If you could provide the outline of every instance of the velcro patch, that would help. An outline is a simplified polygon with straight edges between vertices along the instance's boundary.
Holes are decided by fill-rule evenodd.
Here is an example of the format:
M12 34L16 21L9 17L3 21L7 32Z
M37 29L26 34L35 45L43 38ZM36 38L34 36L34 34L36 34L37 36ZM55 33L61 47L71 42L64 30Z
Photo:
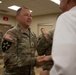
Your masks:
M13 38L10 34L6 34L4 38L9 39L7 40L12 40Z
M4 52L10 48L12 44L13 43L7 40L4 40L2 43L2 51Z

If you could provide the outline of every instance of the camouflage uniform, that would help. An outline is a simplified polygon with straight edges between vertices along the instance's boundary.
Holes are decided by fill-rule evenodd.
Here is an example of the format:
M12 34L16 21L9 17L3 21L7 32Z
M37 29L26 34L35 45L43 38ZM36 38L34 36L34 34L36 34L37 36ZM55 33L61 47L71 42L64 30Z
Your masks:
M37 49L38 55L51 55L52 44L53 38L53 31L49 31L47 34L49 38L48 39L48 40L45 38L43 34L41 34L38 38L38 44ZM52 60L46 63L46 64L42 66L43 68L43 70L50 70L51 69L53 65L53 61Z
M0 43L1 41L1 40L3 36L3 33L0 29Z
M2 52L1 45L1 41L3 37L3 33L4 32L0 31L0 55L2 58Z
M5 66L4 70L5 69L3 73L3 75L34 75L34 67L36 62L35 53L36 47L36 43L37 39L36 41L36 36L32 33L31 32L29 29L29 28L25 31L22 30L18 24L17 26L16 26L13 28L7 31L4 36L2 42L2 48L4 55L4 68Z

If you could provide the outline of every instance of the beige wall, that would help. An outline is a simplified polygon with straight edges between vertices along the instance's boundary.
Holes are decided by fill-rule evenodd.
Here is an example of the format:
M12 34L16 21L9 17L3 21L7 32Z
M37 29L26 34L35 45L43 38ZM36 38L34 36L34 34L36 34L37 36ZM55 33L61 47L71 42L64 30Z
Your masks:
M16 22L15 17L2 14L0 14L0 23L3 24L16 25ZM8 17L8 21L4 21L3 18L4 17Z
M38 24L43 23L52 23L54 27L57 19L57 17L59 14L60 13L56 14L54 14L46 15L33 17L33 20L31 26L30 26L33 32L34 32L38 35L37 31L38 29L37 30L38 26L37 28ZM4 24L15 25L17 24L17 22L15 18L16 17L6 15L0 14L0 23ZM3 18L4 17L8 17L9 18L8 21L4 21Z
M55 27L55 25L57 18L59 14L60 13L56 14L53 14L40 16L33 17L32 26L31 24L31 29L38 35L37 31L38 29L37 28L38 24L43 23L49 23L53 24L53 27Z

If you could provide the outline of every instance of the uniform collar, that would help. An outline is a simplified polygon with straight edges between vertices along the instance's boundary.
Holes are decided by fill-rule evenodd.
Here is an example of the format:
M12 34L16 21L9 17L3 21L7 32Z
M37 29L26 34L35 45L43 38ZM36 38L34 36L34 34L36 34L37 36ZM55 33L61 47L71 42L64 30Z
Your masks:
M30 29L31 28L25 29L27 30L22 30L20 26L18 25L16 26L17 28L21 33L29 35Z

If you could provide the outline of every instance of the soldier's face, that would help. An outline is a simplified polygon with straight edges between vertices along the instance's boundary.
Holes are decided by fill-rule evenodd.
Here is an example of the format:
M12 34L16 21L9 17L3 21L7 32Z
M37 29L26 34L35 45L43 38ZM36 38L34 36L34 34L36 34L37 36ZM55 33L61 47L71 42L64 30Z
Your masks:
M18 23L24 27L29 27L31 25L32 19L31 12L27 9L22 9L20 13L17 17Z
M41 30L42 35L43 33L47 33L46 32L44 28L42 29Z

